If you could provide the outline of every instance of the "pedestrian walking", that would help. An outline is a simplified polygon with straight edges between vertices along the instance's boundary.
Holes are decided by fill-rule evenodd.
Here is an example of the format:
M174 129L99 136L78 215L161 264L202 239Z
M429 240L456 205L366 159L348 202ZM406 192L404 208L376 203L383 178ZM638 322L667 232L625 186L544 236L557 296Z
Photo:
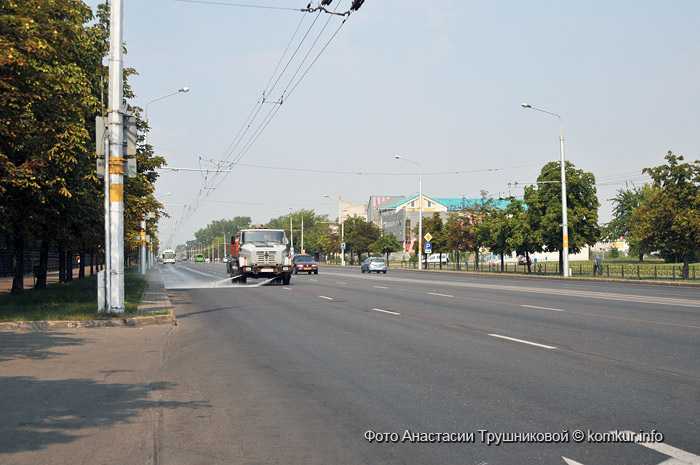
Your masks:
M602 260L597 253L594 259L594 266L593 271L594 277L596 274L601 275L602 275L602 268L601 264Z

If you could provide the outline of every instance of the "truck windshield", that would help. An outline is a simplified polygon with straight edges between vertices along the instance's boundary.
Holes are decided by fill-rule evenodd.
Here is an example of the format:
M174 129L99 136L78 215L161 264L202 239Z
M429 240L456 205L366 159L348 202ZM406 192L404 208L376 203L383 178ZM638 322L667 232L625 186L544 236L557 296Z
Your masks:
M257 230L253 231L244 231L242 234L242 238L241 243L260 242L267 243L271 243L284 244L285 235L283 231L265 230Z

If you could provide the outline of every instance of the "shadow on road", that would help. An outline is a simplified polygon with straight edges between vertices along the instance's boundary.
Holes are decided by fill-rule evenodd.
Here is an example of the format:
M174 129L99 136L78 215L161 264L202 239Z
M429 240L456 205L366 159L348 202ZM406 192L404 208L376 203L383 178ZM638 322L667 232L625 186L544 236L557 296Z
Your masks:
M86 339L78 338L71 334L58 332L42 332L20 333L2 332L0 335L0 362L6 361L15 358L26 358L34 360L47 359L65 354L51 350L62 347L83 345Z
M86 379L41 380L34 377L18 376L14 377L0 377L0 411L2 415L0 422L0 463L3 454L39 450L56 443L69 443L89 434L89 429L108 428L113 425L127 423L148 409L176 409L181 408L198 409L211 407L207 402L196 401L184 402L158 400L158 392L173 389L175 384L163 382L144 384L133 384L107 383Z

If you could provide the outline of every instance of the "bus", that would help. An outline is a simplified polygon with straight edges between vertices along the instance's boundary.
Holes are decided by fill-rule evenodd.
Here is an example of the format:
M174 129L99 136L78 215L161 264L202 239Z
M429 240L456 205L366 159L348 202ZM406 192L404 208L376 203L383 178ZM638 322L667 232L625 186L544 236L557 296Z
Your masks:
M175 264L176 260L176 255L174 251L169 249L164 251L162 255L163 263L166 264L170 263Z

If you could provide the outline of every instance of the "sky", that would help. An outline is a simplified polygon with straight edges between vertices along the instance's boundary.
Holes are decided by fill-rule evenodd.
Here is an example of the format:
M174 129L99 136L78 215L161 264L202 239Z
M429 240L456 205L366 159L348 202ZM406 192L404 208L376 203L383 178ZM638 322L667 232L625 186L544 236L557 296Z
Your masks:
M493 196L523 196L523 186L534 181L545 163L560 159L559 120L554 116L520 107L523 102L561 116L566 160L596 176L600 223L610 221L615 192L649 181L642 168L662 165L669 149L689 161L700 159L700 27L700 1L678 0L672 2L615 0L576 2L548 1L368 0L348 17L298 11L310 0L244 0L226 1L124 0L123 35L127 50L123 63L140 73L129 80L137 97L129 103L143 108L151 100L187 86L191 90L149 103L150 142L171 168L227 170L231 172L161 170L156 194L172 217L160 221L160 243L173 247L195 238L193 233L216 220L248 215L256 225L303 208L337 218L338 200L365 204L374 195L415 195L419 188L419 165L395 159L395 154L419 164L426 196L478 198L483 189ZM351 0L333 1L332 11L348 11ZM95 10L98 0L86 1Z

